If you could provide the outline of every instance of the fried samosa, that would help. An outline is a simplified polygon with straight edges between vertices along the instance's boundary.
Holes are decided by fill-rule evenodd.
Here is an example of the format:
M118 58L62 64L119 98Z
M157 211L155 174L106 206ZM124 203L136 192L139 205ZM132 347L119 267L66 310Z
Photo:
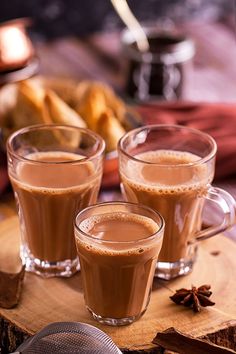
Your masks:
M107 108L107 110L103 112L99 118L97 126L97 133L101 135L106 142L106 149L107 151L111 151L116 150L119 139L125 134L125 130L121 125L118 120L114 117L111 110Z

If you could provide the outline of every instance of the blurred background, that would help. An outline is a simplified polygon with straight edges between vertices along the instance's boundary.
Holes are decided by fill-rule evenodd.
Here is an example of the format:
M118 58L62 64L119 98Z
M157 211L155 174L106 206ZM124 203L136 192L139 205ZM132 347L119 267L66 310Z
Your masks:
M127 80L126 59L121 45L120 32L125 27L109 0L33 0L10 0L0 0L0 22L23 17L28 17L32 19L32 25L28 30L40 60L40 73L42 74L65 77L72 77L80 80L86 78L101 80L109 84L121 94L126 90ZM236 89L236 67L235 63L236 53L235 38L236 34L235 19L235 0L127 0L130 8L141 23L149 23L160 28L167 28L174 27L181 30L185 35L193 41L195 49L192 64L184 78L185 88L180 98L187 100L215 102L215 101L234 102ZM170 99L179 98L174 95L170 95Z
M124 27L114 10L109 0L33 0L10 0L12 1L1 0L0 5L0 22L20 17L32 17L34 21L34 34L41 38L52 38L71 35L85 36L92 33L104 31L109 32ZM227 23L229 27L234 27L234 8L235 4L234 0L147 0L143 1L139 0L129 0L128 2L134 13L140 21L150 21L155 22L159 20L172 21L179 23L186 21L220 22Z

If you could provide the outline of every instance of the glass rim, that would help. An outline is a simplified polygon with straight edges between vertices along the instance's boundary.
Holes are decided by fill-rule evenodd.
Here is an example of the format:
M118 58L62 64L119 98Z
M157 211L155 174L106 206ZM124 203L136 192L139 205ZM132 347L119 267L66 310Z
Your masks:
M161 214L157 211L145 205L141 204L123 201L106 201L108 202L104 202L91 205L87 207L81 211L76 215L74 223L75 229L88 239L94 241L98 243L113 244L117 244L117 243L121 244L126 245L136 244L137 245L146 241L150 241L157 237L159 238L163 237L162 233L164 229L165 225L165 223L164 219ZM117 205L135 207L145 210L149 212L154 215L154 216L159 218L160 222L159 228L156 232L151 234L147 237L136 240L127 241L111 240L105 240L99 239L83 231L77 224L77 219L87 212L88 211L97 208L106 206L108 207L111 205ZM157 224L156 220L150 217L153 221ZM140 213L135 213L138 215L143 215ZM129 212L129 214L131 213L133 212ZM75 234L75 238L77 237ZM85 220L84 218L82 221ZM149 216L144 216L147 217Z
M20 129L11 134L7 140L6 144L7 152L17 159L26 162L30 163L50 165L67 164L75 164L84 162L89 161L97 157L99 157L104 153L105 149L105 141L101 136L89 129L75 126L71 125L55 124L37 124L35 125L31 125ZM89 135L95 138L96 141L99 141L99 146L98 151L91 156L73 160L59 161L48 161L36 160L32 159L22 156L15 152L12 146L13 141L17 136L22 135L31 131L44 130L51 130L54 128L61 129L78 130L78 131Z
M198 160L184 164L168 164L168 167L174 168L177 167L192 167L207 162L216 156L217 149L217 145L214 139L208 134L199 130L194 128L190 128L182 125L174 124L152 124L150 125L146 125L139 128L134 129L128 132L121 137L118 143L118 152L120 152L130 159L138 163L149 165L155 165L161 168L166 168L167 165L154 162L147 161L139 159L125 151L123 145L125 140L134 134L138 134L139 132L147 130L151 131L157 129L162 130L166 130L175 129L180 131L185 130L190 133L203 137L211 144L211 152L204 157L200 157ZM167 149L173 151L178 151L171 149ZM156 150L161 150L160 148Z

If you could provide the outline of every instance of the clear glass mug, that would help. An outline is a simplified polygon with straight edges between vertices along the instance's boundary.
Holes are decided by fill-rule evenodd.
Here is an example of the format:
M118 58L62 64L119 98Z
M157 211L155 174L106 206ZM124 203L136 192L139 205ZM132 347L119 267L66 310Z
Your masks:
M8 172L14 192L18 210L21 234L21 243L20 252L22 261L26 266L26 270L30 271L45 277L56 276L70 276L76 271L79 265L74 238L73 224L76 213L91 204L95 203L99 191L102 174L103 156L105 144L101 137L89 130L71 126L45 125L36 125L19 130L11 135L7 142Z
M164 229L164 221L161 215L148 207L125 202L108 202L91 206L82 211L77 215L75 223L75 238L80 261L85 301L86 306L96 320L102 323L115 326L128 324L138 319L145 311L149 302L157 258L161 248ZM139 226L148 225L146 235L141 237Z
M196 259L197 245L198 241L203 240L224 231L235 223L235 199L224 190L210 186L214 175L217 146L213 138L200 131L182 126L174 125L150 125L130 131L120 139L118 148L119 158L119 168L122 192L127 201L144 204L160 212L165 220L166 224L163 244L157 264L156 275L161 278L168 280L177 276L186 274L190 272ZM216 204L222 209L223 219L221 224L212 226L202 231L202 211L206 200Z

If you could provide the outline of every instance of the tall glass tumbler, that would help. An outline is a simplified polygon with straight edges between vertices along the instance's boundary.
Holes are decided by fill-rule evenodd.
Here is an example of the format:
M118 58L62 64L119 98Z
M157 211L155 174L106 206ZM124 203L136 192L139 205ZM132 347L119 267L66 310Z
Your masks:
M102 174L103 155L105 144L101 137L89 130L71 126L47 125L36 125L19 130L9 137L7 144L8 164L8 172L14 192L18 210L21 233L21 243L20 252L22 261L26 266L26 270L30 271L45 277L56 276L71 276L77 269L79 264L74 240L73 223L76 213L91 204L95 203L99 191Z

